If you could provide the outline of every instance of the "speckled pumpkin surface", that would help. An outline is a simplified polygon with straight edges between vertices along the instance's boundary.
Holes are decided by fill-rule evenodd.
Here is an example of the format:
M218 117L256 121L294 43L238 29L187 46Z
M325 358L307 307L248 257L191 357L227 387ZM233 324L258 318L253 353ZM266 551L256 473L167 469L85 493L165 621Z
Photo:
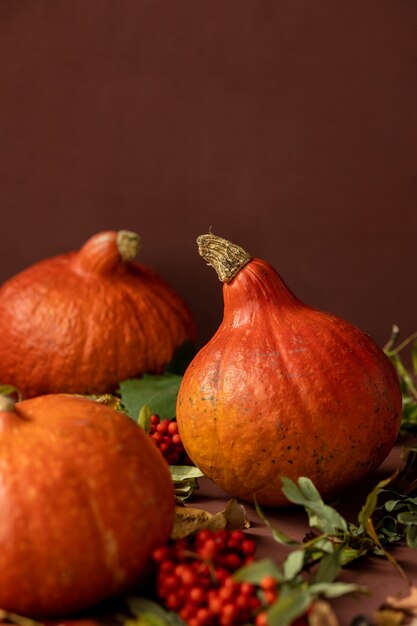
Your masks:
M324 496L332 496L378 467L395 443L401 421L401 394L396 374L389 360L375 342L357 328L338 318L306 306L294 296L274 269L265 261L248 257L232 278L223 280L224 318L216 334L199 352L185 373L178 396L177 421L183 443L191 459L208 477L233 496L271 506L286 505L287 501L281 492L281 477L286 476L295 480L300 476L310 477ZM215 260L203 254L210 264L215 265Z
M174 517L174 493L168 467L149 437L127 416L90 400L58 394L27 400L17 404L15 410L2 404L0 408L0 512L0 608L27 616L46 616L67 615L126 589L144 574L152 548L168 540Z
M0 383L15 385L27 397L56 392L86 393L103 393L111 391L120 380L147 373L160 373L172 358L174 353L187 339L194 340L195 328L189 310L178 294L150 269L131 260L136 254L139 241L136 235L127 231L106 231L93 236L79 251L50 258L35 264L9 280L0 288Z

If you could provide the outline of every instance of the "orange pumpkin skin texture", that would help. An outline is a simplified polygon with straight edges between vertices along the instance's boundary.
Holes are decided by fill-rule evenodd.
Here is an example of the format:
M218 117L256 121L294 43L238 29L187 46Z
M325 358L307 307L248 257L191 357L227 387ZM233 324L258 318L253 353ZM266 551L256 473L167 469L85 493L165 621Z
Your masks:
M121 380L143 374L161 372L172 358L175 351L186 339L195 340L194 323L184 302L169 286L150 269L131 260L137 251L138 236L127 231L105 231L90 238L79 252L66 254L44 260L28 268L5 283L0 289L0 325L2 340L0 347L0 383L14 385L27 397L59 392L94 394L109 392Z
M167 464L148 436L128 417L91 400L62 394L56 394L23 401L13 409L2 404L0 415L1 438L0 443L0 511L0 606L6 610L33 617L66 615L90 606L103 599L123 591L139 580L147 568L151 551L168 540L174 519L174 492Z
M281 478L285 476L295 480L301 476L310 477L324 496L332 496L378 467L394 445L400 427L402 402L398 379L390 361L372 339L346 321L307 306L295 297L271 265L264 261L248 257L242 267L223 287L224 318L217 332L195 357L184 375L177 400L177 420L181 438L189 456L205 474L232 496L272 506L289 504L281 490ZM215 267L217 261L203 251L202 255Z

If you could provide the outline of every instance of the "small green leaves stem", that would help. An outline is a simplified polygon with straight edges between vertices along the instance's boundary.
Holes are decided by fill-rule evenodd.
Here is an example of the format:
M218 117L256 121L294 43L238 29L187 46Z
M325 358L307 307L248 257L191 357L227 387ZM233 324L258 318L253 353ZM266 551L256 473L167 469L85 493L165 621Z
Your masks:
M412 334L400 343L398 343L399 333L399 326L393 325L391 336L384 347L385 354L389 357L395 368L400 381L402 393L403 407L401 430L409 432L417 432L417 335L417 331ZM411 370L408 369L401 354L408 347L411 361Z
M236 578L257 584L265 575L272 575L279 582L280 590L278 599L268 611L268 624L284 626L305 612L306 608L318 597L332 598L347 593L368 591L362 587L335 580L344 565L367 554L386 557L404 577L404 572L393 556L387 550L386 546L405 539L410 547L417 547L417 495L415 489L410 495L405 478L412 471L409 465L405 470L380 481L369 494L358 515L358 524L349 523L332 507L324 503L318 491L310 479L302 477L295 483L287 478L283 479L283 491L291 503L303 506L308 516L310 526L313 530L305 541L300 542L282 532L266 518L259 505L254 503L258 514L270 530L275 541L292 549L280 567L268 559L246 566L237 572ZM378 502L383 495L383 503Z

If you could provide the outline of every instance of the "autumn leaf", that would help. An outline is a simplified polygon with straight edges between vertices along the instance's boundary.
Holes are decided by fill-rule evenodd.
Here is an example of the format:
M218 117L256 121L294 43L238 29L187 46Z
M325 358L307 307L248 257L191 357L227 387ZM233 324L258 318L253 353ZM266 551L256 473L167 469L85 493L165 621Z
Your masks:
M411 586L409 595L402 598L398 598L391 596L386 598L386 604L391 607L395 609L404 610L409 612L414 615L417 615L417 586Z

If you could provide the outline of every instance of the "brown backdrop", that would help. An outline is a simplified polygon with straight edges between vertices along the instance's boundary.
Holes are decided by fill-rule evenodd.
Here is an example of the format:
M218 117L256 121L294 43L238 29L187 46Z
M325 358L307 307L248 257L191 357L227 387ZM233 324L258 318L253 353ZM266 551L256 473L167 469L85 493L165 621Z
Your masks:
M140 260L152 266L185 296L196 316L202 343L212 332L221 318L220 284L196 253L195 237L209 228L272 262L301 299L345 317L384 342L394 321L400 325L403 336L417 328L416 300L417 82L417 0L168 0L19 0L0 0L0 196L1 218L0 281L42 257L79 247L88 236L104 228L126 228L139 231L145 241Z

